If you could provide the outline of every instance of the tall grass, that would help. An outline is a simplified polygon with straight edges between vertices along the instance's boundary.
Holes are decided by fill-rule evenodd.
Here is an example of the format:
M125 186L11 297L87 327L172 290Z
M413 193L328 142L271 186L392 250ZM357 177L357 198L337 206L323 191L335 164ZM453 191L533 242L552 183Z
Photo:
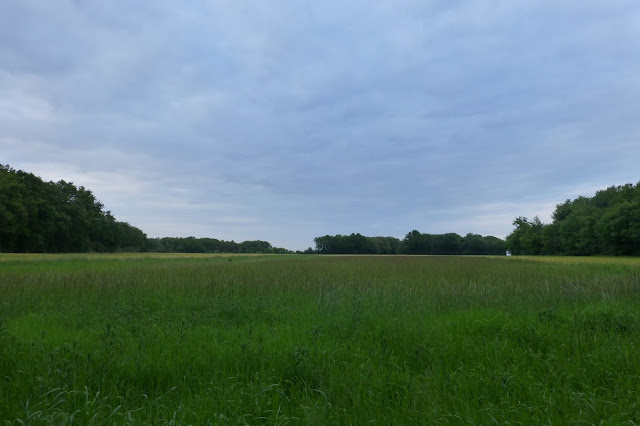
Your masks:
M462 257L380 256L251 256L9 256L0 260L0 418L4 424L433 424L481 423L546 424L586 423L635 424L640 422L640 353L640 263L636 260Z

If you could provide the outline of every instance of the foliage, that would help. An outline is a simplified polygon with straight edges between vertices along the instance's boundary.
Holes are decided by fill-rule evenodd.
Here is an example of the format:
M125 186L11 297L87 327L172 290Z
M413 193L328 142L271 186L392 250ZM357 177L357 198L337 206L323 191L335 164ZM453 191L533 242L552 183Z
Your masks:
M56 183L44 181L30 173L13 169L8 166L0 165L0 252L79 252L94 251L101 252L122 250L131 251L141 251L145 249L146 236L141 230L126 223L117 221L109 211L104 211L102 205L90 190L62 180Z
M350 235L337 235L333 236L327 235L315 238L314 241L316 245L316 252L322 254L395 254L399 252L400 239L392 237L366 237L358 233L353 233Z
M359 234L352 234L348 236L338 235L333 236L327 235L315 238L316 252L322 254L405 254L428 255L500 255L505 253L505 242L497 237L489 236L485 237L475 234L468 234L464 237L454 233L440 234L422 234L415 229L407 234L402 241L393 237L366 237Z
M193 255L165 254L0 255L0 425L29 424L318 424L640 424L640 398L636 389L640 374L640 290L638 279L639 259L380 256L251 256Z
M582 196L557 205L553 215L552 224L542 224L537 217L530 221L524 217L517 217L513 223L515 229L507 238L507 246L514 254L553 255L640 255L640 182L636 185L628 184L620 186L612 186L604 190L599 191L591 198Z
M413 230L406 235L403 241L403 252L407 254L440 255L505 255L505 242L497 237L489 236L484 236L470 233L463 237L455 233L437 234L423 234L416 230Z
M175 253L260 253L283 254L289 253L289 251L283 248L273 247L269 242L257 240L253 241L246 241L239 243L232 241L226 241L213 238L198 238L191 236L185 238L173 237L153 238L149 239L147 243L148 251L152 252Z

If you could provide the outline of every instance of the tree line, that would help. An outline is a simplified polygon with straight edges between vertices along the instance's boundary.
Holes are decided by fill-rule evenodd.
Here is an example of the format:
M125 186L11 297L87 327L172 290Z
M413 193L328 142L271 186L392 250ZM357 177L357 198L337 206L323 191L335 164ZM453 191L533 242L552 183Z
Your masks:
M542 255L640 255L640 183L614 186L597 192L593 197L579 197L557 205L550 224L543 224L537 216L530 220L525 217L517 217L512 224L516 227L505 241L496 237L468 234L463 237L455 233L429 234L413 230L401 240L394 237L369 237L356 233L348 235L327 235L314 238L315 249L309 248L303 253L340 254L413 254L436 255L502 255L508 248L513 254ZM125 222L117 221L90 190L63 180L46 182L35 175L0 164L0 252L97 252L132 251L209 253L290 253L287 249L274 247L267 241L246 241L238 243L210 238L148 238L143 231Z
M284 254L291 252L283 248L273 247L269 242L259 240L238 242L220 240L213 238L198 238L191 236L192 237L181 238L173 237L153 238L147 239L147 250L151 252L203 253L265 253Z
M504 255L506 248L505 241L493 236L484 236L470 233L463 237L455 233L437 234L420 233L416 229L407 234L403 240L393 237L367 237L357 233L349 235L340 235L316 237L314 241L316 245L315 252L322 254L404 254L427 255Z
M35 175L0 164L0 252L113 252L117 251L138 252L143 251L201 253L289 253L286 249L274 247L267 241L246 241L239 243L208 238L176 238L172 237L150 238L141 230L125 222L117 221L110 211L105 211L103 205L90 190L63 180L56 182L46 182Z
M101 252L130 251L205 253L292 253L284 248L273 247L269 242L257 240L239 242L218 240L214 238L177 237L150 238L141 230L125 222L117 221L89 189L63 180L46 182L33 174L0 164L0 252ZM434 235L411 231L403 240L393 237L366 237L360 234L315 237L316 250L310 248L303 253L342 254L504 254L504 242L500 239L472 234L462 237L457 234Z
M105 211L103 204L99 202L91 191L81 186L77 187L71 183L63 180L56 182L45 182L35 175L0 164L0 252L73 252L140 251L145 250L147 237L141 230L125 222L117 221L109 211Z
M563 203L557 205L552 217L552 224L543 224L537 216L530 220L525 217L517 217L513 223L515 229L506 239L508 249L514 254L533 255L640 255L640 182L635 185L612 186L598 192L592 197L581 196L573 200L568 199Z

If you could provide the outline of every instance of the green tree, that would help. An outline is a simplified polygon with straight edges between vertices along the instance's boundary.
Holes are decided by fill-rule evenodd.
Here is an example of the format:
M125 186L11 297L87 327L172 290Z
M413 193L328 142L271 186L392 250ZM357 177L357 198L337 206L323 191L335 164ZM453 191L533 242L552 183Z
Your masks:
M640 224L640 183L617 186L612 186L598 192L592 197L579 197L557 205L553 215L553 223L545 225L536 220L529 222L526 218L518 217L514 222L515 229L507 238L507 246L516 254L554 254L577 255L595 255L600 254L623 255L640 254Z
M463 246L462 253L468 255L482 255L489 254L489 245L485 238L480 235L476 234L468 233L463 240Z
M45 182L35 175L6 166L0 165L0 250L20 252L72 252L95 251L113 251L118 249L121 239L118 223L110 212L103 212L103 206L90 190L62 181L56 182ZM144 248L144 243L139 238L137 247ZM138 237L142 231L137 230Z
M597 227L599 237L602 239L606 254L620 255L640 255L640 202L624 200L608 210L598 223Z

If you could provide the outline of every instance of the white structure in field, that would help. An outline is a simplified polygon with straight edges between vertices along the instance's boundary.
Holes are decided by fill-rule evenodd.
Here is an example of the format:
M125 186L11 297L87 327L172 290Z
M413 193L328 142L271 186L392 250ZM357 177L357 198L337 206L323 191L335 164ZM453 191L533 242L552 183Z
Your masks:
M506 251L506 256L511 256L512 255L511 251Z

